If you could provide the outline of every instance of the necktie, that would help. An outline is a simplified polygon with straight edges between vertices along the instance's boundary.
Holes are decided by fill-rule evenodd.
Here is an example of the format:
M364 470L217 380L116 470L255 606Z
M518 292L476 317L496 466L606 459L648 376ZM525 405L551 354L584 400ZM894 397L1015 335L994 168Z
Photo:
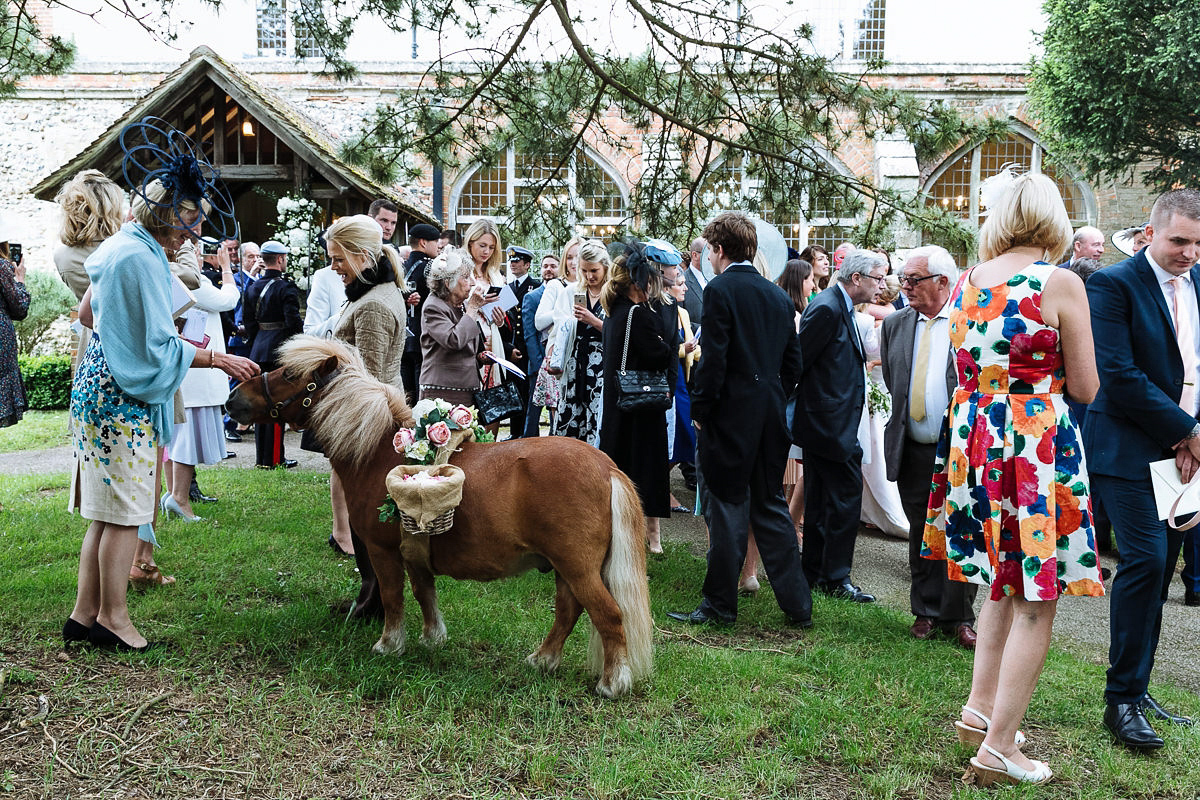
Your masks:
M933 323L936 321L936 317L931 317L926 320L913 370L913 376L910 391L909 413L912 420L916 422L922 421L926 417L925 398L925 389L928 375Z
M1183 281L1182 276L1175 276L1170 281L1174 288L1172 308L1177 341L1184 368L1183 385L1179 405L1190 415L1195 413L1196 382L1197 378L1197 360L1192 315L1183 308L1180 299L1183 292L1190 291L1190 287Z

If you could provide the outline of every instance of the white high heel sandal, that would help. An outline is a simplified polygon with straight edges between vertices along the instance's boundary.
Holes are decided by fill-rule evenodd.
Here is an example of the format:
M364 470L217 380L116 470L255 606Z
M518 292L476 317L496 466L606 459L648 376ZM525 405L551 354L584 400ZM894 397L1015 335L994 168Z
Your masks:
M982 745L991 722L989 718L980 712L970 707L964 705L961 711L974 715L984 722L984 728L977 728L959 720L954 722L959 741L964 744L971 744L977 747ZM1015 733L1014 742L1018 748L1024 745L1027 737L1019 730Z
M982 764L977 757L970 758L970 767L974 774L977 785L981 787L987 787L997 783L1018 784L1022 783L1041 784L1050 780L1054 776L1048 765L1043 762L1031 759L1034 766L1034 770L1027 770L1014 763L989 746L983 745L984 749L1004 763L1004 770Z

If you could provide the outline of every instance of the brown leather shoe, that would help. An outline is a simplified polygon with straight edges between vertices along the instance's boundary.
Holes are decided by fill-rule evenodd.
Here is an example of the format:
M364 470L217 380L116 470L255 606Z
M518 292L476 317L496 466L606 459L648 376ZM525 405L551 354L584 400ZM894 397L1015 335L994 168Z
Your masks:
M976 649L977 636L976 632L970 624L959 624L954 634L954 638L957 645L965 649L972 651Z
M934 620L928 617L917 617L910 629L910 634L915 638L922 640L928 640L935 634L936 630Z

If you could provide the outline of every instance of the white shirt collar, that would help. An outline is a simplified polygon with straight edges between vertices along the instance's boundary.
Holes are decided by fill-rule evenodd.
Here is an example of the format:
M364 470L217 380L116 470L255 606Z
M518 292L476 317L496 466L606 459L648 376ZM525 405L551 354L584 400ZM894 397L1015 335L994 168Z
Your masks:
M948 318L949 314L949 310L952 298L948 298L946 302L943 306L934 316L935 319ZM922 322L926 321L930 318L923 313L914 309L918 316L918 320Z
M1163 269L1153 258L1148 247L1144 249L1147 261L1154 273L1157 281L1161 285L1169 282L1176 276ZM1190 271L1178 277L1182 277L1184 286L1190 285L1191 280Z

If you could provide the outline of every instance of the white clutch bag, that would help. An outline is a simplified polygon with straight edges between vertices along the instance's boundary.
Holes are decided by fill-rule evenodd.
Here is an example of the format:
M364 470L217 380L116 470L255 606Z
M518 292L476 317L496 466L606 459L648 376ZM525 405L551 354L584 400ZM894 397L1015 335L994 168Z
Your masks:
M1171 528L1181 531L1187 531L1200 523L1200 507L1200 472L1195 475L1190 483L1184 484L1178 469L1173 458L1149 463L1152 484L1159 518L1166 521ZM1180 524L1176 522L1178 515L1194 514L1186 523Z

